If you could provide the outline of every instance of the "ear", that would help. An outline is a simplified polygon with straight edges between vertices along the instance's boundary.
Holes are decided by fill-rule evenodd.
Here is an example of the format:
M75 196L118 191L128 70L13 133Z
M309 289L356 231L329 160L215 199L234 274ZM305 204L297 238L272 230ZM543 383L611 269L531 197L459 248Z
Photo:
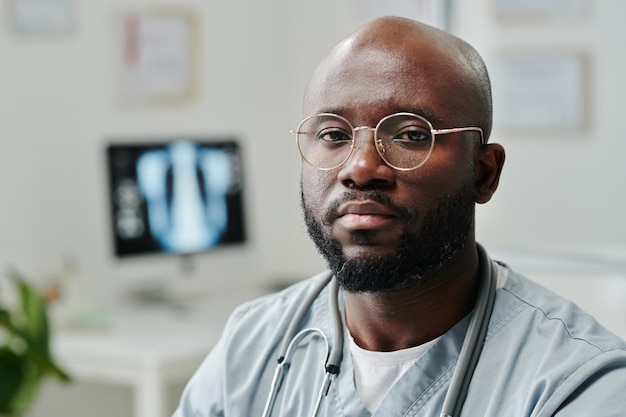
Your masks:
M475 201L481 205L489 201L495 192L498 186L500 177L505 159L505 152L503 147L498 144L487 144L478 146L475 152Z

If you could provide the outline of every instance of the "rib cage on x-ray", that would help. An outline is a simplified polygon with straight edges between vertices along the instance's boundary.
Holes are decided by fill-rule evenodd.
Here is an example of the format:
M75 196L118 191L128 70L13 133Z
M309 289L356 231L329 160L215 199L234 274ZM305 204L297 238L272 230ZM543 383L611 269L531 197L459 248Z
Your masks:
M191 142L179 142L169 146L167 150L156 150L147 152L137 160L137 174L138 186L147 203L148 218L153 236L165 247L170 250L174 249L185 252L190 252L215 245L227 224L226 195L231 183L229 172L229 156L221 149L197 149Z
M206 250L220 244L226 233L227 240L243 241L243 233L241 221L241 164L237 147L232 143L202 144L192 141L175 141L162 146L122 145L112 146L109 152L112 187L115 194L114 215L118 253L127 251L134 252L152 251L141 247L148 233L162 251L177 253L192 253ZM119 245L126 245L124 249L119 249Z

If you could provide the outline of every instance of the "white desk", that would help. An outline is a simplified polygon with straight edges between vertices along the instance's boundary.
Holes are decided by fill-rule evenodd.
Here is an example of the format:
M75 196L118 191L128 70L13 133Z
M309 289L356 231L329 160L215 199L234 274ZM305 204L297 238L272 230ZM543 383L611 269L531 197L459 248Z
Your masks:
M113 312L109 323L97 328L56 331L52 343L53 352L59 362L77 381L96 382L130 387L133 391L134 417L170 417L171 410L167 403L167 389L172 384L186 382L217 340L228 316L234 306L254 295L233 293L210 299L200 308L184 312L161 306L121 307Z

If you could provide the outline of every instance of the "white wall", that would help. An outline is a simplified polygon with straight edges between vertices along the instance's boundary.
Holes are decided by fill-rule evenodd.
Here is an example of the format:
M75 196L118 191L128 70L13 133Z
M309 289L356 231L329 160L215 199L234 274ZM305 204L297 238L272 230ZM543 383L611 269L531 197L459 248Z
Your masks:
M114 17L130 3L119 0L77 1L77 23L74 32L64 36L23 36L12 30L6 6L0 9L4 15L0 22L0 187L3 196L0 211L0 264L15 266L36 278L55 272L66 258L78 265L78 279L85 291L97 292L135 280L182 276L178 260L154 258L120 263L111 256L103 150L106 140L160 137L167 135L237 135L244 145L250 242L245 248L222 250L195 258L195 282L249 282L276 278L297 279L323 267L302 225L299 206L299 161L290 131L301 120L300 99L305 82L316 63L334 43L363 21L357 2L267 0L242 2L191 0L175 2L194 6L202 20L200 96L192 103L179 106L147 107L127 106L120 101L117 82L118 42ZM626 6L621 0L590 1L591 13L574 21L502 23L493 17L491 1L453 2L451 30L474 44L490 64L497 51L510 46L576 46L591 57L589 129L572 135L517 137L495 128L492 140L503 143L508 153L500 190L492 202L478 210L478 239L488 245L518 249L581 251L606 249L619 258L626 258L626 169L624 164L626 120L621 114L626 106L626 62L622 44L626 31L622 22ZM131 4L160 4L155 0L143 0Z
M626 106L626 83L622 79L626 69L626 56L621 52L625 31L622 18L626 13L626 4L620 0L587 1L588 12L579 18L529 22L503 22L495 17L489 0L483 0L481 7L476 7L477 2L457 2L454 24L457 33L475 45L484 56L488 66L493 63L497 53L511 48L542 49L556 48L578 50L588 56L589 76L586 88L589 95L589 123L585 130L573 133L516 135L498 128L497 117L501 109L495 108L496 124L491 140L503 143L508 153L499 192L491 203L479 209L479 235L484 242L515 248L581 252L587 250L607 252L626 260L626 221L623 216L626 211L626 178L623 161L626 151L626 144L621 133L626 127L623 111Z
M202 19L201 68L200 95L193 103L177 106L147 107L128 106L120 101L118 86L119 38L115 31L116 14L128 7L127 1L101 1L77 2L77 24L72 34L55 36L24 36L11 31L9 15L1 19L0 36L0 129L3 149L0 153L0 188L3 192L0 226L0 260L3 265L13 265L35 277L55 273L65 259L78 264L78 276L85 290L97 288L96 294L124 281L161 279L181 275L178 259L153 257L120 263L111 256L104 161L104 146L108 140L147 140L172 135L238 136L244 148L250 242L245 248L225 250L194 258L196 280L231 281L235 279L256 279L273 272L278 257L289 250L302 232L298 225L297 186L298 163L288 132L292 121L285 117L284 109L292 105L286 100L290 70L288 38L281 22L290 20L289 9L277 1L247 2L244 7L235 2L184 1L196 10ZM132 4L161 4L156 1L143 1Z

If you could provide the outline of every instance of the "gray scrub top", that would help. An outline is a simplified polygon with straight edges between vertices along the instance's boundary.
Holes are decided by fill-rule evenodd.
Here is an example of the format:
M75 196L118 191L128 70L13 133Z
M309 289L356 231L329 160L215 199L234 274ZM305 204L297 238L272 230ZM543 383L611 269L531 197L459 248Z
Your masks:
M498 290L485 344L471 382L461 416L470 417L534 416L591 417L626 416L626 342L611 333L573 303L506 268L506 285ZM174 417L253 417L262 415L276 363L277 352L291 320L314 281L323 278L323 273L297 284L281 292L246 303L235 310L228 322L220 340L188 383ZM366 409L355 389L352 363L346 339L341 369L322 405L320 416L330 417L409 416L439 416L469 322L467 316L447 332L419 358L391 389L374 414ZM304 417L311 414L322 379L326 351L320 338L309 338L300 343L275 405L272 416ZM301 327L320 328L333 344L327 287L313 304Z

